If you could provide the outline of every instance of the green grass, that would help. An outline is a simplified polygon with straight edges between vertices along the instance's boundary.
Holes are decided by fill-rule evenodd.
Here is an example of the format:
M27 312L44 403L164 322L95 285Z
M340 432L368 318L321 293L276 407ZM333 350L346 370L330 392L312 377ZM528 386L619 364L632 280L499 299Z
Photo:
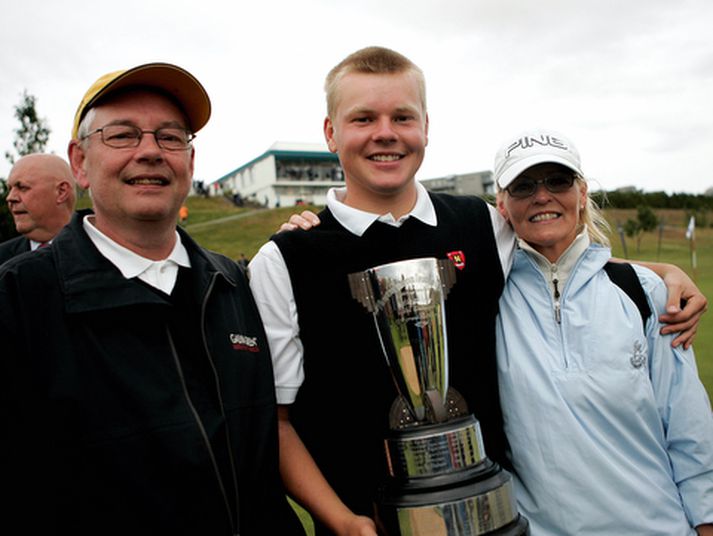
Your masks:
M197 242L207 248L222 253L231 258L237 259L241 253L245 254L248 258L252 258L258 250L298 208L302 209L309 208L316 212L320 209L314 207L285 207L277 209L241 209L237 211L232 210L218 216L220 218L232 218L227 220L217 221L214 225L209 222L196 223L190 218L185 228ZM193 201L191 197L188 202L189 212L193 213ZM202 198L201 202L211 201Z
M632 238L626 238L629 258L672 263L682 268L693 278L694 274L691 264L690 242L685 239L685 228L687 221L683 211L656 211L659 217L664 217L666 224L659 247L659 231L643 234L639 252ZM699 375L708 392L709 398L713 398L713 315L709 312L702 317L694 343ZM695 233L697 260L697 268L694 281L709 300L713 299L713 228L704 229L698 228ZM625 211L613 211L608 211L607 216L612 223L625 221L627 217L635 218L635 210ZM623 247L617 234L611 237L614 255L623 257Z
M312 536L314 533L314 523L309 513L289 497L288 496L288 501L293 508L297 514L305 530L305 532L308 536Z
M236 207L232 202L225 198L213 198L191 197L187 205L189 209L188 225L194 225L200 223L218 219L227 216L239 214L245 212L250 209L243 207Z

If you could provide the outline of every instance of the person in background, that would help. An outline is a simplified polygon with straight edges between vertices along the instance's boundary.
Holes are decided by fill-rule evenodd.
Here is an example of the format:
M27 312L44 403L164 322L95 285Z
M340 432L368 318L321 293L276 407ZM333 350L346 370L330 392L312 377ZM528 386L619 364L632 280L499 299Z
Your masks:
M245 254L241 252L237 261L238 265L245 271L247 272L249 263L249 259L245 256Z
M698 377L693 350L671 347L672 335L661 335L658 317L666 305L666 289L661 279L645 267L634 266L633 276L640 282L648 306L654 311L645 323L633 299L609 276L606 266L611 256L605 220L590 197L576 146L566 137L552 131L538 129L524 132L507 141L497 153L494 176L498 189L497 208L518 235L518 247L500 302L497 330L498 373L505 428L511 449L517 498L521 513L530 520L532 536L625 534L653 536L713 534L713 418L707 394Z
M185 204L180 207L179 212L179 222L181 225L185 225L187 223L188 219L189 211L188 207Z
M480 423L488 456L508 468L509 464L498 393L495 348L495 320L499 299L515 248L514 233L496 209L479 198L428 193L415 177L425 154L429 126L424 73L405 56L384 47L370 47L354 52L332 69L326 78L327 113L323 129L329 150L338 154L345 177L345 187L328 191L327 208L318 215L321 224L310 230L312 218L299 221L305 228L276 234L250 262L251 286L267 331L274 364L279 416L281 472L289 493L314 515L317 534L375 535L374 500L387 471L382 439L387 435L389 409L397 395L371 317L351 295L347 275L381 264L418 257L457 258L457 280L446 301L451 385L461 393ZM675 319L691 335L706 301L695 288L688 287L689 308ZM679 303L680 293L672 292L673 303Z
M302 527L286 500L279 474L276 409L271 362L262 324L243 273L232 260L199 247L177 224L178 212L190 189L194 165L193 138L209 119L211 104L203 85L187 71L170 63L151 63L103 75L87 91L77 109L69 150L70 164L80 186L91 191L94 210L77 213L47 249L12 259L0 267L0 332L3 348L0 364L0 474L8 492L0 508L6 524L32 534L121 535L132 534L221 535L303 534Z
M0 244L0 264L17 255L49 244L59 232L70 220L75 208L76 197L74 176L66 161L56 155L36 153L24 156L17 160L11 169L7 182L8 188L7 203L19 236Z

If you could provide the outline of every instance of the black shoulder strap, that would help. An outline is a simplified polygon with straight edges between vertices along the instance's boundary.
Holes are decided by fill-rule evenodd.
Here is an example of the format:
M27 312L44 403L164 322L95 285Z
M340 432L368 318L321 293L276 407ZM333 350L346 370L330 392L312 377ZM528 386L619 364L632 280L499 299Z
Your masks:
M639 310L645 331L647 319L651 316L651 311L642 286L640 281L633 267L628 263L621 263L609 262L604 265L604 269L613 283L620 287L632 300L636 305Z

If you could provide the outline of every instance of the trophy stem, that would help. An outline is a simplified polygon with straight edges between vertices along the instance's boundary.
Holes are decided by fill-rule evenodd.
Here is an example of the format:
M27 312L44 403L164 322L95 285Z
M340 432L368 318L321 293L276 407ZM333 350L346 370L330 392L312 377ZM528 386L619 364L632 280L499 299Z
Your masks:
M445 422L450 417L444 400L439 391L428 390L424 393L434 417L435 422L440 423Z

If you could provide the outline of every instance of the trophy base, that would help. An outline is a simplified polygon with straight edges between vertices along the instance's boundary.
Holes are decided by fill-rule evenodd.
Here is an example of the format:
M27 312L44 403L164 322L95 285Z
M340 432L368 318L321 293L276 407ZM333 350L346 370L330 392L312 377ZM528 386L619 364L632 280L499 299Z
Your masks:
M449 422L410 427L392 431L385 441L385 447L389 472L392 477L408 486L419 486L419 482L425 478L429 486L440 485L436 477L441 477L450 485L458 479L467 480L488 469L490 463L486 456L479 424L473 416L469 415Z
M481 535L516 536L529 534L529 525L526 519L518 514L515 501L511 475L496 464L488 460L488 467L468 482L461 481L451 486L429 486L427 481L432 479L419 479L418 483L404 483L392 482L384 488L378 504L377 515L379 525L387 536L476 536Z

